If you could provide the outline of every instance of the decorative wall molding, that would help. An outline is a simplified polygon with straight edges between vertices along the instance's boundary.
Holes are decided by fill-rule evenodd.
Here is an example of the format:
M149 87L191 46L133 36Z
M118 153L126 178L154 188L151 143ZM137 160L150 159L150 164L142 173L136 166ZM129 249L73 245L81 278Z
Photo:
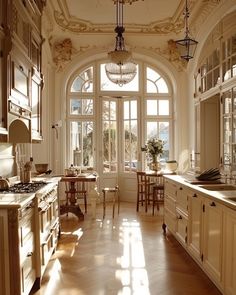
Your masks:
M77 53L77 50L73 48L71 39L69 38L67 38L60 42L56 42L53 47L53 60L57 67L57 71L62 71L68 62L69 63L72 59L72 55Z

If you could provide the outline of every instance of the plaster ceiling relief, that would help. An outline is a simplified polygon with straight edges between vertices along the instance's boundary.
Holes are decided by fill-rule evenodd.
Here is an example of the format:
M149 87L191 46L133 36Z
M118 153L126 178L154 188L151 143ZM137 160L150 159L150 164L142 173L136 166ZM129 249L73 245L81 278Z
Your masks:
M184 27L183 11L185 4L185 0L140 0L134 2L130 6L127 2L124 6L124 26L126 30L126 33L157 34L164 35L171 33L179 33ZM76 33L114 33L115 24L115 6L112 0L57 0L57 5L54 11L54 17L57 24L64 30ZM197 2L197 0L191 0L191 6Z
M200 4L198 8L195 12L195 17L192 18L192 22L191 31L195 33L196 34L203 25L209 16L213 11L215 9L216 9L219 4L223 2L223 0L203 0Z

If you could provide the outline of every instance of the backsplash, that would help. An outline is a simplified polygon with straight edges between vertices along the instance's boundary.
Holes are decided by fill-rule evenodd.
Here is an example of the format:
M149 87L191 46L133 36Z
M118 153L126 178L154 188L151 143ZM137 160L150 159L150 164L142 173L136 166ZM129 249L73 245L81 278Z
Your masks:
M5 177L11 177L15 175L15 170L14 153L13 146L12 144L2 143L0 145L0 176Z

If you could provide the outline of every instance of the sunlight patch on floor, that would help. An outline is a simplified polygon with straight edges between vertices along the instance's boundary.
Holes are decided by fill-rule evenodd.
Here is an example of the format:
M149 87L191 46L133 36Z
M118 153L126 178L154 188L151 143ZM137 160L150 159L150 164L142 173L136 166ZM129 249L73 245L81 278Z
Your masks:
M146 269L144 252L142 239L142 235L139 222L135 220L131 221L124 219L120 228L120 243L123 244L123 255L117 258L117 263L122 267L116 271L116 278L120 280L122 284L122 290L119 291L118 295L129 295L133 294L142 295L150 295L149 287L149 283L147 271Z

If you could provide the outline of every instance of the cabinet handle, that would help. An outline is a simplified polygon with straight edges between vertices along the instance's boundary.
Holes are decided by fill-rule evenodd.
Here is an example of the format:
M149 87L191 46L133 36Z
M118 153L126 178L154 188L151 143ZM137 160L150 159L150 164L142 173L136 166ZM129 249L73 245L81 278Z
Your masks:
M191 196L196 198L197 196L197 194L195 193Z
M20 65L19 64L19 68L23 73L24 70L22 66Z
M27 255L27 257L29 257L33 256L33 252L28 252Z
M180 216L177 218L181 220L182 218L182 216Z
M210 206L215 207L216 206L215 202L212 202L210 205Z

